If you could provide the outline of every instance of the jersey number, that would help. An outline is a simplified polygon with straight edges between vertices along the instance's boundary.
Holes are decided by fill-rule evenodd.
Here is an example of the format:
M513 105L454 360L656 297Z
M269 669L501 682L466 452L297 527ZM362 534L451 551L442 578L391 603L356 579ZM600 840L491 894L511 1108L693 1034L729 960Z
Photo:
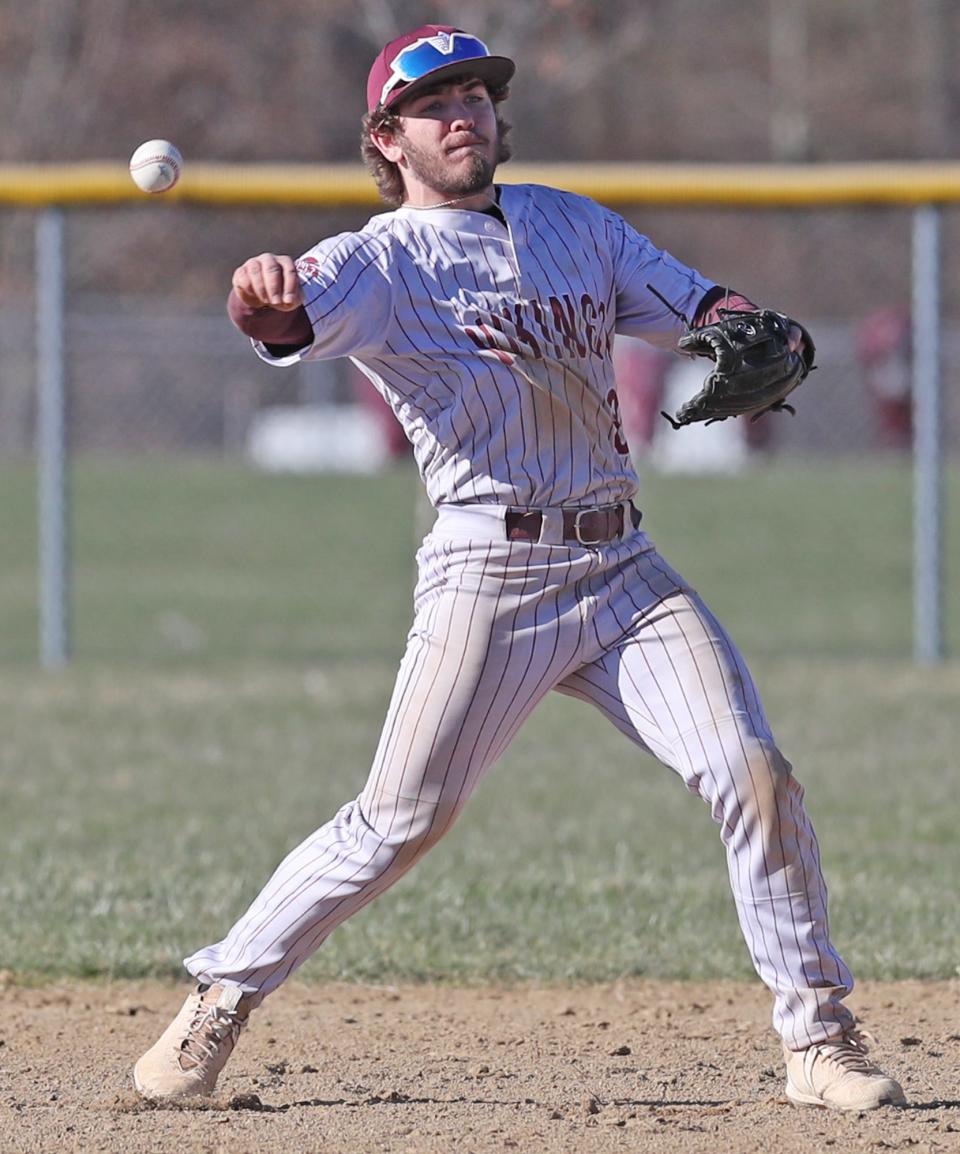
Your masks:
M611 388L607 396L607 400L612 412L614 428L613 441L614 446L618 452L625 456L629 455L629 448L624 433L618 396L615 389Z

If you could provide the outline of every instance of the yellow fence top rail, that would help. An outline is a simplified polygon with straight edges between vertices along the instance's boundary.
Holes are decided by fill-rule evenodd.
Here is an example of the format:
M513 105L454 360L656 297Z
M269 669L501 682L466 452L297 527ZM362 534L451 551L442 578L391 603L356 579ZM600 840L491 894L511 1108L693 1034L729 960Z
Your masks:
M845 164L776 165L656 164L508 164L498 174L504 183L542 183L589 195L609 205L657 204L674 206L729 205L776 208L836 205L914 205L960 201L960 163L914 162L866 162ZM134 187L125 165L114 162L91 162L56 165L0 164L0 205L38 208L56 205L92 205L123 202L188 203L215 206L289 205L325 208L380 204L374 184L363 168L356 164L216 164L188 162L178 187L160 196L148 196Z

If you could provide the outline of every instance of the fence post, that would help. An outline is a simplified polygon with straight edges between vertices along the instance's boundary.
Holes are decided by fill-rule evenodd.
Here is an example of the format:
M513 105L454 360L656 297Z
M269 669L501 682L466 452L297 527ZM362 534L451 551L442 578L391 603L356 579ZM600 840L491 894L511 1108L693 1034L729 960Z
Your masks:
M35 239L36 279L37 405L38 531L39 549L40 659L44 668L53 669L65 665L69 658L69 510L67 472L67 405L64 360L64 220L62 210L50 207L38 214Z
M943 595L942 530L943 444L941 406L940 352L940 209L933 205L923 205L915 211L913 225L913 300L912 309L914 500L914 656L917 663L932 664L944 657L942 601Z

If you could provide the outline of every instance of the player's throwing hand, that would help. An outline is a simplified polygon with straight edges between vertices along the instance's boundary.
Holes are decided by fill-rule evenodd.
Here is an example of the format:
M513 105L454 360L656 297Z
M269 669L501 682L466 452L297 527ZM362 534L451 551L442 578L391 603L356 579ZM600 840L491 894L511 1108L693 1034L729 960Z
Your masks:
M293 258L289 256L264 253L249 259L235 270L232 280L232 286L242 303L249 308L270 308L281 311L292 311L302 304L301 288Z

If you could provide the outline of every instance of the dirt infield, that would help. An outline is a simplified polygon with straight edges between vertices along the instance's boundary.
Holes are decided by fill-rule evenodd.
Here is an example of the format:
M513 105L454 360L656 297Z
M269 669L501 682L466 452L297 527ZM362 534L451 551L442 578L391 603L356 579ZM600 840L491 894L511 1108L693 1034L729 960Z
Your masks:
M130 1087L129 1067L177 1009L185 990L157 984L66 985L29 990L9 981L0 992L0 1151L6 1152L153 1152L381 1154L518 1151L552 1154L679 1152L960 1151L960 982L862 984L851 1003L878 1041L877 1056L904 1084L911 1107L851 1115L793 1107L784 1099L777 1041L769 1028L769 997L756 985L629 982L579 988L480 989L288 985L258 1011L222 1078L216 1098L185 1108L163 1108L140 1101Z

